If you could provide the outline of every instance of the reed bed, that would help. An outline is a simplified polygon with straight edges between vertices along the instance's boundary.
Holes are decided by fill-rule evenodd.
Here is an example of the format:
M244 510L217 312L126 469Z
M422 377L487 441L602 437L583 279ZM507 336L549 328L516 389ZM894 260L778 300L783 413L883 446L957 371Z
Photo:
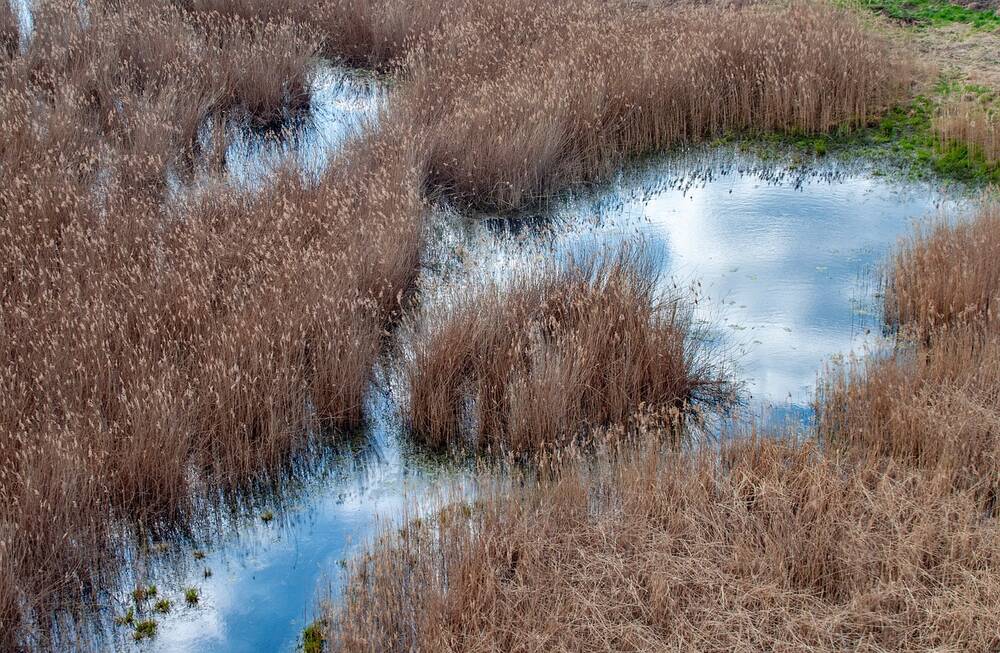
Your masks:
M0 399L0 649L12 649L45 630L59 598L86 595L122 562L120 533L183 525L207 498L264 480L323 426L350 428L362 420L361 399L386 326L399 318L419 263L426 197L443 191L472 206L515 208L606 173L624 157L732 130L756 128L813 131L862 120L891 103L907 87L907 69L888 56L887 46L846 13L812 4L777 8L657 8L579 0L542 3L467 0L443 7L395 0L333 0L313 5L222 0L36 0L23 52L12 47L17 21L0 14L5 56L0 65ZM502 387L500 371L476 371L489 393L484 415L523 449L570 438L579 428L616 422L634 407L634 394L676 407L702 389L679 305L646 296L642 282L625 273L595 272L554 294L571 300L560 315L538 305L480 347L513 358L515 345L532 345L513 382ZM213 153L202 151L205 128L238 119L254 127L271 127L308 106L308 69L317 53L397 71L404 84L376 128L348 144L317 179L285 166L259 187L241 191L214 179L179 194L171 192ZM579 371L571 359L579 351L601 363ZM601 320L617 308L626 325ZM497 300L492 311L513 310L513 304ZM561 402L550 416L543 396Z
M557 475L540 478L482 479L475 501L453 493L440 502L439 510L388 533L351 565L351 579L340 606L328 606L320 621L330 651L667 651L798 650L841 651L996 650L1000 626L996 603L1000 595L1000 523L984 519L978 497L933 475L893 461L875 460L862 465L844 464L807 444L754 440L714 451L679 454L648 447L566 464Z
M408 421L412 435L430 446L527 453L563 447L595 429L627 423L637 412L657 413L677 426L698 401L722 401L728 385L692 325L689 308L683 299L665 296L658 286L655 263L636 248L626 249L579 264L572 262L504 283L492 282L480 287L464 288L438 305L424 306L422 325L413 336L413 353L406 370L410 391Z
M972 323L993 322L997 306L997 298L1000 293L1000 205L988 199L973 219L952 224L942 221L928 229L918 229L914 236L902 245L890 264L885 295L885 315L888 322L919 338L926 338L939 329Z
M478 5L469 21L434 33L408 56L410 76L399 103L400 120L423 125L430 137L427 155L428 184L480 209L514 209L542 201L556 191L606 176L626 158L729 133L759 130L814 133L862 122L900 99L908 88L909 71L892 56L888 45L847 12L816 4L733 8L677 6L640 8L618 3L570 2Z
M862 123L902 99L909 90L910 70L890 48L890 44L849 12L818 3L707 6L694 3L643 3L564 0L553 2L467 0L445 3L419 3L400 0L333 0L306 4L290 0L271 6L249 0L199 0L188 4L196 11L214 11L236 16L290 14L322 35L322 51L353 65L393 70L406 81L385 121L418 126L426 135L426 188L477 208L510 210L541 202L555 192L605 176L627 158L732 132L777 131L815 133Z
M209 119L249 113L264 121L289 110L289 90L301 86L311 42L295 40L284 24L199 23L167 4L137 2L108 4L38 2L29 48L0 68L0 290L0 650L43 647L57 607L106 586L124 560L122 533L180 530L215 498L263 484L326 428L352 428L362 421L362 400L387 324L397 319L417 269L424 223L414 134L390 130L348 143L319 178L285 166L259 187L244 191L212 179L177 194L167 186L201 155L196 137ZM219 65L254 66L253 74Z
M919 233L896 254L889 288L890 306L902 308L886 317L917 337L889 354L830 371L820 381L815 442L763 434L716 449L665 449L648 436L638 448L613 446L594 458L568 454L551 467L505 476L484 472L471 496L459 488L396 530L386 530L352 563L343 599L325 605L317 623L331 651L649 650L994 651L1000 644L1000 476L1000 425L995 399L1000 393L1000 335L989 306L1000 285L993 270L996 206L986 201L976 219ZM950 291L968 308L942 312Z
M1000 248L1000 212L995 202L986 199L974 219L953 224L940 223L927 232L920 231L898 251L893 260L886 296L886 318L912 340L889 355L832 369L823 379L818 404L818 427L821 436L833 447L867 456L887 456L911 466L934 471L956 487L968 488L980 497L986 510L996 515L1000 496L1000 445L996 399L1000 392L1000 335L994 315L996 299L1000 292L1000 270L996 269Z

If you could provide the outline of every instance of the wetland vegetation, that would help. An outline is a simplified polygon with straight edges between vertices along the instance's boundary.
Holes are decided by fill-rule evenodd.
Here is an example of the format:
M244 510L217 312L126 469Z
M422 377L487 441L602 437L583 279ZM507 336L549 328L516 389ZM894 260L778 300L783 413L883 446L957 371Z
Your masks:
M916 170L985 187L1000 180L997 89L950 71L923 71L892 19L930 30L956 20L989 32L995 13L934 2L868 5L888 18L874 20L857 7L816 1L735 3L457 0L441 3L394 0L0 0L0 640L2 651L154 646L177 613L206 609L210 559L194 547L199 581L156 586L145 574L146 562L193 539L209 513L235 514L263 529L281 528L281 491L296 462L367 427L373 379L394 360L404 386L400 435L414 447L475 453L482 468L432 502L370 542L346 566L343 592L325 602L303 637L307 650L635 650L805 647L826 650L996 649L1000 584L996 415L1000 359L994 299L1000 291L998 211L987 190L974 218L924 229L899 246L885 273L884 318L895 343L886 354L825 371L817 385L814 422L792 433L749 421L736 441L706 441L693 426L702 413L733 404L739 383L693 319L698 294L666 288L639 243L609 243L600 255L510 267L501 279L462 277L456 290L426 287L441 213L522 223L582 189L613 179L629 160L716 141L793 145L813 157L880 152ZM373 71L388 82L384 100L313 169L285 156L250 185L233 179L235 142L291 142L315 120L316 70L331 63ZM503 453L519 454L518 464L494 464Z

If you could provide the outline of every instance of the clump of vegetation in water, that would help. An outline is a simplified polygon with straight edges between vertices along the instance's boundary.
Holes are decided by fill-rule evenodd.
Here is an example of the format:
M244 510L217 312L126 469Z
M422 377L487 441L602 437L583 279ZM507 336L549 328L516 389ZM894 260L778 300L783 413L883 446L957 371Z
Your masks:
M322 620L317 620L307 626L303 631L301 648L304 653L321 653L324 651L326 639L324 632L325 625Z
M201 560L205 558L206 556L205 552L199 549L195 550L194 550L192 554L195 560Z
M533 277L511 285L488 284L449 298L444 306L429 306L414 339L414 355L406 371L410 387L408 424L414 437L435 449L470 446L481 451L532 453L578 441L590 429L612 425L626 426L638 411L649 410L680 426L684 417L702 401L714 403L727 397L728 383L704 348L690 318L690 307L683 299L662 293L652 261L627 248L594 261L546 270ZM472 433L468 432L465 410L473 400L478 421Z
M261 520L265 523L270 523L274 518L273 512L269 510L261 513Z
M862 7L875 12L906 23L924 26L939 25L954 23L963 23L970 24L977 28L991 30L1000 28L1000 14L990 9L975 9L944 0L858 0Z
M157 589L156 585L151 584L147 586L141 586L134 589L132 593L132 596L136 603L141 603L156 596L157 594Z
M160 598L155 604L153 610L158 613L168 613L170 610L172 605L170 600L166 598Z
M151 638L156 635L158 625L156 621L152 619L145 619L136 623L133 635L134 640L139 641Z
M199 590L193 587L189 587L184 591L185 602L189 605L195 605L199 603L200 597Z
M118 625L125 625L132 626L135 622L135 613L134 608L130 606L123 615L117 616L114 621Z

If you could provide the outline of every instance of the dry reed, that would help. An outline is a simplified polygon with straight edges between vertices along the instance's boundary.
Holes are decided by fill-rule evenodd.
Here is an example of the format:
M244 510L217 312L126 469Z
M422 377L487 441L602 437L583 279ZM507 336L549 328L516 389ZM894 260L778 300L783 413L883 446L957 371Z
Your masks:
M1000 526L995 519L984 520L978 498L931 474L884 460L858 466L842 464L807 445L755 440L704 454L669 454L653 447L593 461L573 460L552 479L482 479L475 500L458 499L385 535L351 566L351 578L340 608L329 607L322 621L330 651L730 651L734 650L887 651L960 650L987 653L1000 645Z
M0 274L0 647L13 650L29 636L44 637L56 601L86 595L123 561L118 535L127 527L168 527L192 518L200 500L262 481L305 447L320 426L352 427L362 419L362 400L386 323L396 319L416 271L423 228L415 139L408 130L388 131L346 145L318 180L284 168L259 187L244 192L215 181L175 196L163 191L182 161L198 155L194 136L214 114L246 111L265 121L288 109L313 47L283 24L196 23L165 3L138 1L87 5L47 1L36 5L29 49L0 68Z
M725 133L751 130L817 132L863 121L898 100L907 88L908 71L890 55L889 46L849 13L818 4L732 8L676 6L639 8L626 4L567 0L555 3L474 3L462 21L432 33L408 54L409 81L398 104L399 120L423 125L430 137L427 154L428 184L477 207L510 209L537 202L564 188L604 176L624 159Z
M469 444L474 448L523 453L564 446L596 428L624 424L640 410L654 411L678 422L697 400L722 399L728 385L711 365L704 343L693 330L687 305L680 299L664 296L659 288L653 262L632 248L581 264L571 263L501 284L495 281L480 288L464 288L442 304L425 306L422 325L413 338L413 356L407 369L410 390L409 423L412 434L433 448Z
M3 0L0 4L0 54L4 54L9 57L14 56L18 51L20 35L20 28L17 15L14 10L10 0Z
M866 121L905 96L911 74L885 41L849 12L821 4L700 6L693 3L647 4L585 0L532 1L462 0L446 3L421 3L404 0L329 0L317 4L286 0L271 6L249 0L194 0L187 3L193 10L237 16L292 16L321 35L323 52L355 65L396 70L407 81L384 121L419 126L426 136L427 188L448 192L463 203L485 208L515 209L539 201L568 186L600 178L629 157L731 132L776 130L813 133Z
M934 118L933 127L945 145L963 143L975 154L981 156L987 164L1000 166L1000 104L990 104L974 99L964 99L954 102L945 104L940 113Z
M993 321L996 308L995 300L1000 292L1000 206L995 201L986 203L972 220L961 221L952 226L943 220L929 229L918 229L913 238L903 244L890 265L885 297L885 316L891 324L913 332L919 337L926 337L936 329L973 322Z

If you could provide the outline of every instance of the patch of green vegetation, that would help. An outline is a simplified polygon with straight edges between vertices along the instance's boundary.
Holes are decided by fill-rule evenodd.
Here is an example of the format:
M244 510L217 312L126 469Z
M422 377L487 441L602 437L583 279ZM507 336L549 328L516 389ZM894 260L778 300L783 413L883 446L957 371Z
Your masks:
M969 8L943 0L858 0L861 6L869 10L909 24L925 26L943 25L953 23L966 23L980 29L995 29L1000 27L1000 15L994 11Z
M316 620L304 629L302 635L302 642L301 649L306 653L322 653L325 646L324 625L321 620Z
M157 629L157 622L152 619L145 619L145 620L138 622L133 633L133 639L137 641L151 638L155 636Z
M199 603L200 597L198 589L193 587L185 589L184 595L186 603L189 605L195 605Z
M143 586L137 587L132 591L132 596L136 603L141 603L150 598L155 597L157 593L157 589L156 585L151 584L144 587Z
M117 616L114 620L117 625L125 625L132 626L135 622L135 613L133 607L129 606L124 615Z
M720 143L735 142L741 150L769 159L786 157L791 153L795 158L837 155L843 158L861 158L875 163L877 173L888 173L890 168L914 179L921 179L935 176L976 186L1000 182L1000 163L988 161L979 150L964 143L943 141L933 130L933 118L943 102L956 97L973 97L982 102L994 102L996 94L988 88L942 80L930 95L918 96L889 110L878 121L863 127L843 126L828 134L774 133L746 138L732 137L720 139Z
M169 612L171 607L171 603L169 599L165 598L162 598L155 603L154 607L154 611L159 613L164 614Z
M266 511L261 514L261 518L264 523L268 523L272 521L274 517L273 513L270 511Z

